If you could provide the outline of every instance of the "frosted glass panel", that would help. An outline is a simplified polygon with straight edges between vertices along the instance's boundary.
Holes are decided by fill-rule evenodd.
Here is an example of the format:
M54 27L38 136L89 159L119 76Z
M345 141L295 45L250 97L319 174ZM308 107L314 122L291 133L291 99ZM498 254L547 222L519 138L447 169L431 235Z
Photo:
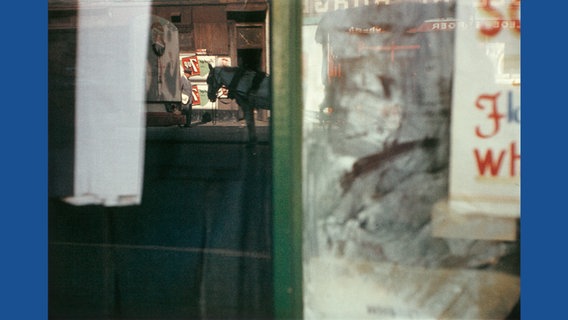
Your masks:
M452 115L456 107L452 103L456 56L455 39L458 18L455 1L326 1L304 0L302 33L304 118L303 158L304 218L303 266L304 270L304 315L308 319L419 319L506 318L519 299L520 283L518 261L519 243L515 236L516 219L503 221L503 228L514 236L510 239L439 235L434 232L434 214L438 205L448 201L451 157ZM476 227L480 234L488 232L489 220L482 220Z

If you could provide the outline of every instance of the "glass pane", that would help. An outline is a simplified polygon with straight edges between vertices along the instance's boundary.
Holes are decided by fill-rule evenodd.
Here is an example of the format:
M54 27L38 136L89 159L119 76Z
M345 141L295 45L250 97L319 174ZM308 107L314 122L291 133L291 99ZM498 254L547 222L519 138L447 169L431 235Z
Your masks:
M348 319L418 319L505 318L513 312L520 296L518 217L494 215L488 210L455 217L455 212L439 210L448 203L452 162L453 113L462 106L454 104L457 67L456 30L461 26L473 32L480 22L458 15L456 1L328 1L304 0L302 34L304 117L303 153L304 223L303 263L304 271L304 314L307 319L343 318ZM519 59L518 40L512 40L511 54L503 63L503 70L514 70ZM501 6L494 8L504 14L515 13L517 1L500 1ZM468 63L480 67L483 61L471 58ZM474 10L484 10L470 2L463 2ZM455 129L471 134L470 126ZM519 141L514 129L508 138ZM486 38L478 45L491 48ZM480 79L471 79L470 87Z
M273 149L271 135L270 85L270 41L257 41L254 48L238 49L236 27L254 25L256 30L269 34L270 20L268 1L117 1L69 1L49 0L49 7L49 227L49 317L56 319L269 319L274 317L273 281ZM104 195L116 190L119 202L85 202L95 196L71 203L61 200L78 190L72 179L78 175L85 177L81 193ZM136 174L140 194L135 204L123 190L132 181L131 172ZM77 109L78 87L91 94L81 110ZM81 158L81 166L77 165L76 148L95 149ZM87 67L83 82L78 84L79 61ZM86 129L91 135L78 135Z

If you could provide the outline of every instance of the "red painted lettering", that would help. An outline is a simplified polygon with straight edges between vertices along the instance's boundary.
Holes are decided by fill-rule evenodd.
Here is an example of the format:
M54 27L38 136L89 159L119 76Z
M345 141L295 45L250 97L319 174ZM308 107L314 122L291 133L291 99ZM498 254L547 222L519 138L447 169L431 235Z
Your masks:
M503 27L504 28L510 29L517 34L520 34L520 19L519 15L520 9L520 0L512 0L507 9L508 20L505 20L503 14L496 8L491 5L491 0L479 0L479 4L478 7L482 15L488 16L487 20L478 23L479 32L482 36L491 37L497 36Z
M500 120L506 116L498 112L497 107L497 100L500 94L500 92L493 95L483 94L485 95L480 95L476 101L475 105L478 109L483 110L485 109L484 102L485 100L491 104L489 107L490 111L487 116L487 118L493 121L492 129L487 133L483 133L479 125L476 127L475 132L476 135L481 138L489 138L495 135L499 132L500 128Z
M520 19L519 15L520 7L520 0L513 0L509 6L509 15L510 19L514 22L514 28L516 33L520 34Z
M510 152L511 156L510 163L510 176L512 176L512 177L516 175L516 169L517 165L520 161L521 155L517 151L515 142L512 142L510 146Z
M491 6L491 0L480 0L480 10L491 18L491 21L495 22L495 19L497 23L493 23L489 25L482 25L479 27L479 31L482 35L489 36L495 36L500 32L501 28L501 23L503 20L503 16L498 10Z
M498 154L494 153L493 149L486 150L484 155L478 148L474 149L474 154L477 165L478 171L479 176L484 176L488 174L493 177L498 176L504 163L503 159L504 160L507 155L508 150L510 154L509 166L510 164L509 173L511 177L517 176L517 167L520 161L520 154L516 148L516 142L511 142L509 150L505 149L501 150Z
M505 151L501 151L498 158L496 162L494 161L493 156L493 150L491 149L487 150L483 159L480 152L477 148L474 149L474 153L478 167L478 171L480 176L484 176L487 168L489 168L491 176L497 176L500 170L502 162L506 152Z

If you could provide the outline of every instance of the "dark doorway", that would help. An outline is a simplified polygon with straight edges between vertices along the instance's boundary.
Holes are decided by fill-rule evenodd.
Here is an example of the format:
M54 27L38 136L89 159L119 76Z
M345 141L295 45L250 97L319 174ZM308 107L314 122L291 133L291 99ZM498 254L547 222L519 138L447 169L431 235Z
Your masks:
M255 70L263 70L262 65L262 49L237 49L237 60L238 66L242 67L246 69Z

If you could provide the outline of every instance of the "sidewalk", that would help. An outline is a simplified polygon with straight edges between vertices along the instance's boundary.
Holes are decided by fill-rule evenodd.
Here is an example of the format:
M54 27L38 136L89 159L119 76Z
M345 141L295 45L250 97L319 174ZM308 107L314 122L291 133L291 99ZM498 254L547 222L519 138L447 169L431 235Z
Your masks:
M231 120L229 121L214 121L203 123L199 121L193 121L190 128L181 127L177 125L163 126L154 126L146 128L146 141L152 141L190 142L203 143L201 142L214 143L244 143L248 142L248 130L244 120L238 121ZM264 144L268 143L270 138L270 122L266 121L256 120L255 123L258 142Z
M199 121L192 121L191 126L191 128L198 127L206 127L210 126L217 127L246 127L246 123L244 119L239 121L235 120L217 120L217 122L214 118L211 122L203 123ZM256 127L262 127L269 126L270 122L268 121L264 121L256 119L255 122Z

